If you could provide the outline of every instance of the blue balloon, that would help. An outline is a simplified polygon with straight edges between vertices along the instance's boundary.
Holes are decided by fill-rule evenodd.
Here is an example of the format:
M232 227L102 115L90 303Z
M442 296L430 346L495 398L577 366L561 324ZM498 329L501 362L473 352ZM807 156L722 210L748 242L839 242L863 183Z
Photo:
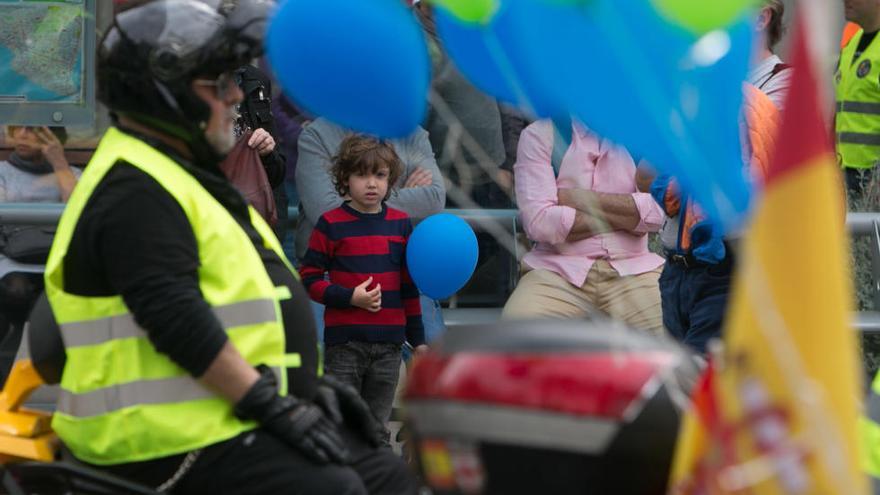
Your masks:
M406 249L406 259L409 272L416 285L422 293L434 299L441 299L451 296L465 285L472 275L476 266L478 255L477 239L472 229L465 221L454 215L442 213L428 217L416 226L408 241Z
M648 159L659 171L675 175L685 190L693 195L710 218L727 228L736 228L748 209L751 189L744 171L738 123L742 97L741 85L747 72L752 33L750 20L745 18L731 27L698 40L690 33L665 21L654 10L648 1L593 0L584 4L566 4L534 0L518 0L507 4L510 24L519 36L509 39L509 51L519 73L530 74L534 91L547 94L595 132L627 147L634 155Z
M509 9L503 3L489 24L467 23L456 18L443 9L435 9L434 14L438 33L442 40L444 48L452 59L460 72L477 88L501 101L515 106L532 115L540 117L554 117L568 115L559 104L551 100L548 93L535 90L531 75L520 71L509 51L510 40L517 35L510 21Z
M309 113L325 117L347 128L387 138L406 137L424 120L430 76L430 62L422 29L408 9L400 1L326 0L287 0L280 7L270 22L267 38L268 57L279 81L287 94Z

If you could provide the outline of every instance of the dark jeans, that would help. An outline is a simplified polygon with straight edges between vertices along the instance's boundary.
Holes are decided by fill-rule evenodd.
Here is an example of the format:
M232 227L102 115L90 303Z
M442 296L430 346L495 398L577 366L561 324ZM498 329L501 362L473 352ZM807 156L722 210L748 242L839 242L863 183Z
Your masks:
M392 409L394 396L398 381L401 362L401 345L390 343L375 343L350 341L343 344L329 344L325 346L324 371L358 390L377 418L385 424L389 421ZM385 438L386 445L389 441L390 434L386 427Z
M415 494L419 491L416 478L402 461L389 450L371 448L350 430L343 431L351 452L353 461L350 466L316 464L291 447L262 430L253 430L227 441L205 448L189 471L171 491L176 494L235 494L274 495L295 494L310 495L389 494ZM155 487L167 480L181 463L183 455L163 459L119 466L97 467L131 480Z
M733 264L733 259L729 257L720 263L712 265L699 263L687 266L667 260L659 280L664 325L673 337L700 353L705 353L707 344L710 339L720 337L728 300Z

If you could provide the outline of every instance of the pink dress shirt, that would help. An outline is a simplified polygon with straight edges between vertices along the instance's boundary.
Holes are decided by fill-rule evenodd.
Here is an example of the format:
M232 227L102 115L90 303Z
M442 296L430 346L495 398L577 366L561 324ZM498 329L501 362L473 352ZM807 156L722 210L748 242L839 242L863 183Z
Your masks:
M514 167L517 200L526 232L530 238L537 243L533 250L524 256L523 262L531 268L553 271L578 287L583 285L594 262L605 258L621 276L641 274L655 269L663 264L663 258L648 251L646 233L659 231L664 219L663 211L648 193L638 193L635 182L636 166L631 156L625 149L599 137L578 124L573 126L572 141L561 162L558 177L554 176L551 160L553 149L553 128L550 120L542 120L529 125L521 134L516 163ZM606 193L631 194L639 213L640 222L633 232L619 231L598 235L575 242L565 241L574 224L576 209L558 204L557 189L580 188Z

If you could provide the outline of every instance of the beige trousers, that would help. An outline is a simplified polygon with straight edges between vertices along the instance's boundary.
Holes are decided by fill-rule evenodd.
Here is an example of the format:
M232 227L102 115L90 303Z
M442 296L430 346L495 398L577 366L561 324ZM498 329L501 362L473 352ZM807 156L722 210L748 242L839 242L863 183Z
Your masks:
M636 328L648 330L658 335L666 334L662 322L662 314L658 281L663 267L639 275L621 276L606 260L598 260L593 265L583 286L577 287L553 271L538 269L526 271L505 306L501 317L505 319L553 318L582 318L597 309Z

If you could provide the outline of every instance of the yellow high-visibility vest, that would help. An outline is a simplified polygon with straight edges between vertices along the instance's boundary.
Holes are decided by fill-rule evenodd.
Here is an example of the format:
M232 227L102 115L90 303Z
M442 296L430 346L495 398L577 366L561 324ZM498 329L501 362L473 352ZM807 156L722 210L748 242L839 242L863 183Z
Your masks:
M848 43L842 51L835 76L836 104L836 114L835 125L837 157L841 166L849 168L864 169L872 168L880 159L880 40L875 38L861 55L853 62L853 56L864 33L861 29Z
M233 405L203 385L152 346L145 331L137 325L120 295L105 297L86 297L67 292L63 278L65 258L79 217L98 184L120 159L150 175L178 202L193 228L199 255L198 275L201 292L227 333L230 341L250 365L265 364L275 369L281 383L279 393L287 393L285 366L295 364L285 360L285 339L279 301L291 297L288 288L275 288L252 241L230 213L190 174L169 157L140 140L111 127L105 135L77 185L63 213L49 257L45 277L47 295L62 334L67 357L60 385L61 390L52 426L76 457L92 464L107 465L147 460L186 452L225 440L256 427L255 422L239 420L233 413ZM273 249L292 271L272 230L254 210L250 209L251 223L262 237L266 247Z

